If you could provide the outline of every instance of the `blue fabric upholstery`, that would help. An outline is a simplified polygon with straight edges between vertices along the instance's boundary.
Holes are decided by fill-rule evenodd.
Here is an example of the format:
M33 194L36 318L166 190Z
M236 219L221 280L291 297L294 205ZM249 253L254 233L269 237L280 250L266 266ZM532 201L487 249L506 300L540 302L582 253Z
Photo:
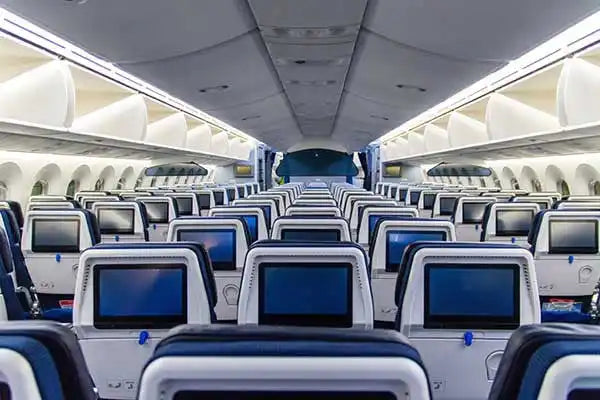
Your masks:
M149 241L149 223L148 219L147 210L145 204L140 201L136 201L137 205L138 204L141 216L145 241Z
M109 250L120 249L164 249L183 248L191 250L196 254L200 268L211 311L211 316L215 322L217 317L214 313L214 308L217 303L218 296L214 274L207 251L200 243L194 242L145 242L141 243L117 243L99 244L89 249L105 249Z
M9 201L2 201L2 203L6 204L12 212L16 220L19 231L22 229L24 222L24 218L22 210L20 203L16 201L12 201L8 200Z
M550 324L522 326L514 332L509 341L506 348L489 395L489 400L531 400L536 399L546 372L553 362L565 356L575 354L595 354L600 355L600 326L552 323Z
M245 220L241 217L229 216L212 216L208 217L196 216L183 216L176 219L185 220L189 220L208 221L216 219L221 219L236 220L240 221L243 227L247 245L249 246L252 242L250 232L247 225Z
M279 247L290 248L296 247L301 248L354 248L360 250L363 256L369 278L371 274L370 266L367 260L366 254L363 248L359 245L353 242L318 242L296 241L266 240L256 242L250 246L249 251L256 248L275 248Z
M9 241L9 243L17 280L17 285L27 288L33 287L33 283L28 270L26 266L24 257L20 246L21 236L17 221L12 211L0 209L0 217L3 221Z
M37 360L31 361L38 383L43 390L43 399L86 400L97 400L94 390L94 385L89 373L75 334L66 327L57 323L42 321L24 321L0 324L0 347L7 347L14 344L13 337L25 338L36 342L41 346L33 345L28 341L19 343ZM46 392L51 393L47 398L44 394ZM40 347L45 348L45 353ZM57 394L60 397L52 397Z
M482 219L482 225L481 229L480 240L481 242L485 242L485 236L489 223L491 215L491 210L495 203L490 203L486 205Z
M0 228L0 290L6 306L7 315L9 320L20 320L25 317L27 308L22 305L16 293L13 281L9 274L12 270L7 267L13 264L10 247L9 243L4 231Z

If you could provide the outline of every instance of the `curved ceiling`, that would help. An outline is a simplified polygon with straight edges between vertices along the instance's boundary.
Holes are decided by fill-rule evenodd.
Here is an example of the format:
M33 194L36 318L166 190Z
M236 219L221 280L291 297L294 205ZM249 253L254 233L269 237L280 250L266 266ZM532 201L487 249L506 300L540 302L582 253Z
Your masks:
M471 0L176 0L89 0L85 1L47 0L0 0L0 5L128 71L276 148L284 150L305 138L329 138L355 150L500 67L600 8L599 0L515 0L493 1Z

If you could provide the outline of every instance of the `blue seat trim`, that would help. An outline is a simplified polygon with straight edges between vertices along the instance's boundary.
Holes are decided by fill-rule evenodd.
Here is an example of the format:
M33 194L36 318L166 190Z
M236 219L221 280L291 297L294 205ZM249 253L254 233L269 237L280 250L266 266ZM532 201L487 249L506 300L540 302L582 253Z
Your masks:
M214 274L207 251L200 243L194 242L143 242L141 243L115 243L99 244L89 249L85 250L82 254L91 249L97 250L134 249L170 249L174 248L181 249L188 249L194 252L198 259L199 265L208 299L211 310L211 315L216 322L216 317L214 313L214 308L217 304L218 294Z
M235 220L240 221L243 227L244 232L246 239L246 243L248 247L252 243L251 238L250 232L245 220L241 217L231 216L212 216L208 217L200 216L183 216L176 219L179 220L192 220L205 221L209 221L217 219L230 220Z
M61 366L57 370L59 377L58 381L62 390L64 400L97 400L97 396L94 390L94 385L88 370L75 334L66 327L58 323L43 321L23 321L0 324L0 338L7 336L25 336L38 341L48 350L55 364Z
M0 228L0 289L5 303L8 320L21 320L25 318L27 314L27 307L22 304L15 290L15 286L12 277L8 274L12 272L13 260L10 245L5 231Z
M44 345L33 338L14 335L16 336L0 336L0 348L10 349L18 353L26 359L30 365L33 371L42 400L63 400L64 398L56 363L50 353Z
M481 243L486 241L486 233L489 223L490 223L492 207L493 207L495 203L488 203L486 206L482 219L482 225L481 230L480 239Z
M15 216L11 210L4 210L0 209L0 217L2 218L9 240L9 245L17 280L17 285L28 289L34 286L30 275L26 265L24 256L20 247L21 237L20 231Z
M149 241L149 223L148 219L147 210L145 204L140 201L135 201L136 204L138 204L141 217L142 221L144 236L145 241Z
M22 228L24 223L24 215L20 203L16 201L6 200L2 201L2 202L7 204L10 210L13 214L16 219L17 225L19 229L19 232Z
M489 400L535 399L547 370L552 363L563 356L571 354L600 354L600 326L557 323L543 324L522 326L513 333L506 347L489 395Z

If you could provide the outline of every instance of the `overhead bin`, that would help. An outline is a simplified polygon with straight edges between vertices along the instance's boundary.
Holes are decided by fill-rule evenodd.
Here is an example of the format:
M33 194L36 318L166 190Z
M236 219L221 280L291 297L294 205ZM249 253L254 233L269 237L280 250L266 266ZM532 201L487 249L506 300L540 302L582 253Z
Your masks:
M192 150L202 151L207 152L216 152L212 150L212 140L214 128L207 124L201 124L187 131L187 135L186 142L186 147Z
M218 154L224 155L226 154L230 154L229 143L229 136L226 131L222 131L212 136L212 147L213 153Z
M558 83L557 93L558 101L558 117L562 126L573 126L583 124L596 122L600 120L600 48L595 48L577 58L568 59L564 63Z
M423 137L424 136L425 151L429 152L443 150L444 150L450 147L448 135L447 131L433 124L429 124L425 126Z
M416 132L410 132L408 135L408 148L409 154L421 154L425 152L425 144L424 140L423 135Z
M148 125L144 141L150 143L166 145L178 147L184 147L186 142L186 137L188 129L186 118L184 113L180 112L176 112L172 114L156 121Z
M485 124L482 122L458 112L452 112L449 117L447 130L449 139L450 146L453 148L461 147L478 143L484 143L489 140Z

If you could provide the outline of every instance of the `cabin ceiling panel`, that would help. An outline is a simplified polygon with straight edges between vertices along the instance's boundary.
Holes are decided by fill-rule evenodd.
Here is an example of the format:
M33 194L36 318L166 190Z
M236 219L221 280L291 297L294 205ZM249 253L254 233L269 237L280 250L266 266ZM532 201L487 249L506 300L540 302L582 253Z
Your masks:
M0 0L0 5L33 22L49 29L59 36L72 42L99 56L116 63L134 63L167 58L190 53L226 42L256 28L255 24L246 2L238 0L178 0L174 1L156 0L92 0L85 2L58 0Z
M579 0L575 1L553 0L504 0L500 1L458 0L447 1L433 0L403 1L393 0L371 0L363 24L364 28L399 43L425 51L467 60L494 61L507 62L518 57L529 50L587 16L600 9L599 0Z

